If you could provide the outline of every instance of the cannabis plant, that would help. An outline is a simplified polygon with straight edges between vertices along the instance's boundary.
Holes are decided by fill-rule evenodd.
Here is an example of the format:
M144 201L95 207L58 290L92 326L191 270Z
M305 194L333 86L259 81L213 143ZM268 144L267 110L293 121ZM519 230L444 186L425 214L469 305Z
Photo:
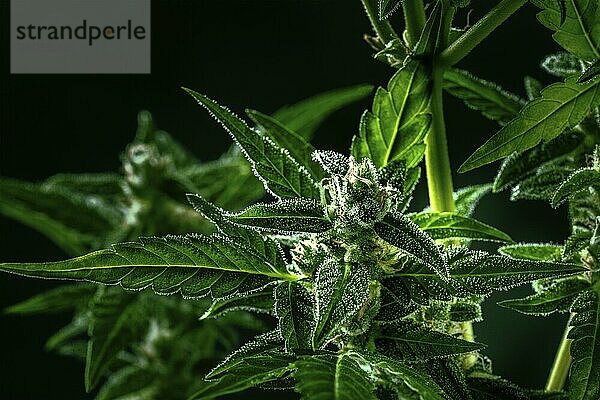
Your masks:
M505 400L550 399L595 400L600 399L600 132L600 4L593 0L531 0L541 10L537 17L565 51L545 58L541 68L562 80L547 87L531 77L525 78L526 100L454 66L528 1L502 0L470 28L458 29L452 25L458 9L469 5L469 0L436 0L425 7L422 0L362 0L376 35L364 37L375 50L374 58L390 65L393 75L386 88L376 89L372 108L363 114L347 155L314 148L309 142L315 128L329 111L365 93L365 87L335 92L284 109L271 116L250 110L246 112L252 125L204 94L185 90L229 132L237 147L209 172L192 161L183 149L149 127L147 114L142 114L141 133L123 157L125 177L111 190L103 179L60 177L36 186L5 182L15 194L2 199L2 211L47 233L73 254L120 239L109 248L59 262L0 264L2 271L33 277L93 282L63 287L12 308L17 312L75 310L75 322L51 341L86 359L86 387L91 391L104 377L108 380L97 396L102 399L147 398L212 399L255 388L295 391L306 400L344 399ZM527 298L506 300L501 305L533 316L568 311L572 316L545 389L522 388L494 374L483 343L476 342L472 323L482 321L481 304L488 295L530 282L536 292ZM556 207L568 202L573 234L562 244L515 244L508 234L471 217L478 201L489 191L511 190L511 199L542 199ZM444 90L500 124L500 129L460 167L461 173L504 158L495 181L454 190L446 142L443 103ZM423 158L430 205L426 210L412 211L409 203L421 174ZM256 335L203 375L211 360L248 335ZM226 171L228 163L255 174L265 188L266 200L247 174ZM477 250L477 241L500 243L499 253ZM405 23L401 33L388 19L401 8ZM51 204L64 202L87 218L76 218ZM86 349L79 345L86 328L89 336ZM175 235L157 236L168 228ZM273 316L252 317L254 312ZM185 193L190 206L181 203Z

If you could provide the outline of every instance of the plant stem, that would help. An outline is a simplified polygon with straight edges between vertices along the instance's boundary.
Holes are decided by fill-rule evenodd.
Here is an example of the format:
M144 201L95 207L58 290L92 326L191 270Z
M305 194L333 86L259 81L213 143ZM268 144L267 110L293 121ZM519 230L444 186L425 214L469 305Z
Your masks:
M419 39L426 20L424 6L422 0L411 0L409 1L404 1L402 4L404 14L405 24L409 46L416 44Z
M447 48L441 53L440 60L444 65L449 66L455 65L488 36L509 17L528 1L526 0L503 0L491 10L481 19Z
M377 0L362 0L362 3L367 13L369 19L375 32L381 40L385 43L387 43L394 39L398 38L398 36L391 26L391 24L386 20L381 20L378 16L377 5L376 7Z
M571 361L570 348L571 340L567 338L570 330L570 320L566 328L563 336L547 381L546 388L547 391L561 391L566 381L569 371Z
M426 140L426 153L425 153L427 181L430 205L433 212L455 211L455 207L453 195L453 186L447 144L444 116L442 92L443 76L443 69L434 65L431 106L432 118L431 129Z

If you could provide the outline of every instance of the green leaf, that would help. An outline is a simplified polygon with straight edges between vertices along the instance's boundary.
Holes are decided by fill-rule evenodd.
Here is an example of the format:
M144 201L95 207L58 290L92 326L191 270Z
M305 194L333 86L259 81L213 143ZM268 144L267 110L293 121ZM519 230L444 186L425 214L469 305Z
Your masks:
M397 160L404 160L408 169L417 165L422 159L425 147L424 143L431 121L429 106L430 92L428 75L420 63L413 61L401 68L391 79L386 90L382 88L378 89L374 98L372 112L365 112L361 119L359 136L354 137L352 147L352 154L356 159L369 158L379 168Z
M471 218L452 212L443 212L439 213L433 212L423 212L409 215L409 218L430 236L434 239L457 239L482 240L504 242L513 242L509 236L497 229Z
M324 207L318 202L314 200L298 198L299 199L286 199L275 203L267 204L256 204L236 214L231 214L227 216L231 221L244 226L255 227L263 230L288 233L293 232L320 233L331 229L333 225L326 215Z
M245 294L241 297L233 296L213 300L211 305L199 319L215 318L220 317L230 312L237 311L245 311L259 313L269 314L272 312L274 303L273 289L270 285L262 290Z
M495 179L493 188L494 192L498 192L510 186L514 186L527 177L534 175L539 168L547 164L559 162L563 158L581 146L586 136L576 131L568 131L561 134L556 138L528 150L521 152L517 152L512 154L504 160Z
M443 300L451 300L453 296L464 298L473 295L486 295L499 290L506 290L519 285L541 279L572 275L585 271L580 265L567 263L517 260L503 256L493 255L479 251L472 251L465 248L455 248L448 250L447 256L450 274L450 279L446 281L442 280L439 275L422 263L417 261L413 258L405 257L399 260L397 264L391 266L391 276L401 280L410 292L412 300L423 305L429 305L430 299Z
M558 245L542 243L538 244L524 243L509 245L498 248L498 251L503 254L516 259L546 261L560 261L562 257L563 247Z
M448 268L440 248L436 245L432 238L419 228L420 227L405 216L399 215L387 215L384 220L375 224L374 228L378 235L387 242L419 260L435 271L444 279L448 277Z
M581 168L570 175L557 189L552 199L552 206L557 207L565 200L590 187L600 187L600 171L593 168Z
M399 8L402 3L402 0L379 0L379 18L382 20L387 19Z
M576 78L572 76L563 83L555 83L542 90L542 96L524 106L517 116L471 155L459 169L460 172L465 172L507 156L513 152L526 150L533 147L541 141L548 141L556 137L566 129L572 128L581 122L592 109L600 104L600 85L596 82L580 85L575 82Z
M433 381L428 377L412 367L399 362L392 358L380 354L372 353L356 353L355 357L360 357L361 364L368 363L373 371L379 382L390 384L396 387L402 384L406 385L412 391L418 393L419 399L426 400L441 400L445 399L442 389Z
M470 390L472 394L473 400L531 400L525 391L509 381L493 375L488 375L486 376L476 376L468 377L467 381Z
M234 363L221 371L218 376L213 376L214 380L204 383L201 387L189 400L200 399L210 399L219 398L228 394L236 393L255 386L279 379L284 376L293 369L294 356L278 352L265 352L254 355L249 355L239 359Z
M479 111L486 117L504 124L508 122L516 116L525 103L524 101L517 96L504 90L497 85L479 78L466 71L458 69L449 69L444 74L444 81L443 85L444 89L454 96L464 101L466 105L475 110Z
M74 284L70 285L62 285L32 297L27 300L6 308L5 312L9 314L19 314L24 315L58 313L76 309L87 303L93 297L97 290L97 286L82 284Z
M205 96L189 89L184 89L191 95L217 119L231 135L236 142L242 149L252 165L255 172L262 180L266 189L278 198L293 197L319 198L320 194L319 189L307 170L296 162L285 149L278 146L269 138L248 127L247 124L226 108Z
M295 282L283 282L277 288L275 292L275 301L274 310L279 322L278 329L285 342L285 349L288 351L298 349L312 349L312 331L314 327L315 320L314 311L314 299L305 287Z
M534 4L543 9L538 15L538 20L545 26L554 31L553 37L564 49L582 59L588 61L592 61L600 58L600 27L597 22L600 18L600 8L598 4L595 0L564 0L566 14L561 19L561 6L559 1L551 0L533 0Z
M297 370L294 374L296 381L296 390L301 394L303 399L318 400L377 400L373 393L375 386L368 373L354 357L352 352L339 353L341 354L301 356L295 364Z
M94 400L124 400L128 399L145 400L151 400L156 399L159 394L157 385L154 384L155 377L147 371L136 366L128 366L117 371L111 375L107 383L103 386Z
M314 147L303 138L288 128L272 117L253 110L246 110L247 115L256 123L262 133L266 134L275 144L289 152L291 157L300 165L307 169L310 173L313 179L317 181L321 180L324 176L323 172L317 163L312 160L311 156L314 151Z
M125 350L130 346L132 338L138 335L145 327L148 322L144 315L136 296L108 288L99 292L92 305L92 316L90 320L89 331L90 340L88 346L85 375L86 391L90 391L96 386L103 375L117 358L120 352Z
M543 88L543 84L538 80L527 75L524 79L524 84L527 95L528 100L533 100L541 96L541 91Z
M416 304L412 301L410 292L401 279L395 278L390 278L380 281L380 286L381 300L379 310L375 318L377 321L384 322L392 322L402 318L410 314L416 310Z
M95 248L107 245L106 239L114 235L123 218L121 212L111 197L115 195L111 189L113 184L118 186L119 178L111 175L73 175L68 177L64 175L40 184L34 184L0 177L0 212L41 232L70 254L80 254ZM108 186L109 198L99 194L87 193L99 186ZM79 185L84 191L76 190Z
M341 263L334 260L328 260L317 270L314 283L315 299L316 297L315 318L316 322L313 333L313 348L317 349L323 347L340 329L346 323L356 314L367 301L370 278L370 274L367 266L363 264L353 264Z
M563 279L557 280L551 283L540 292L521 299L512 299L499 302L498 305L526 314L533 315L547 315L556 312L565 312L569 310L578 295L590 287L590 282L580 277L570 277Z
M380 353L389 355L396 359L409 362L414 361L424 361L434 358L443 357L477 351L482 349L486 346L484 344L466 341L428 328L423 325L411 321L405 320L383 325L379 334L375 341L376 348Z
M465 187L460 189L454 193L454 197L456 209L455 212L466 217L470 216L474 213L475 209L482 197L489 193L492 187L490 184L482 184Z
M292 105L286 106L274 113L273 117L294 132L298 134L308 141L313 137L315 131L328 116L338 110L350 104L366 97L372 92L373 86L364 84L329 91L309 98Z
M600 291L597 286L593 289L582 293L575 302L571 311L575 313L570 322L571 329L567 337L572 340L570 352L572 359L569 381L570 400L594 400L600 398Z
M274 279L289 280L297 280L298 276L287 271L286 264L282 254L278 252L266 255L257 249L233 242L229 239L219 236L208 237L193 235L169 236L161 238L143 238L138 242L130 242L113 245L111 249L94 252L87 255L64 261L43 263L14 263L0 264L0 270L25 276L55 279L66 279L88 281L106 284L119 284L126 289L139 290L150 287L158 294L170 294L179 292L185 297L201 297L210 294L214 297L223 297L234 293L252 291L263 287Z
M426 361L428 362L416 364L423 372L428 374L431 379L440 387L444 390L446 400L462 399L460 400L472 400L471 394L467 387L466 380L462 367L458 363L456 359L450 358L439 358Z
M531 200L541 200L550 202L556 191L563 181L569 177L572 172L572 168L559 165L550 164L538 169L535 175L526 178L513 188L510 199L513 201L524 199Z

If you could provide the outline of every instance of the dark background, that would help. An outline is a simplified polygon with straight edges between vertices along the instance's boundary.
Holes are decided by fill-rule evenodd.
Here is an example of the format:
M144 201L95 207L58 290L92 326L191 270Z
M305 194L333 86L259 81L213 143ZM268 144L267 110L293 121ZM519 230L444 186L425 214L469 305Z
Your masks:
M360 83L385 84L394 71L371 58L371 50L360 38L371 29L358 0L292 0L280 1L256 0L152 1L152 75L9 75L9 1L0 0L1 51L0 64L0 175L37 181L59 172L98 172L119 169L119 153L135 134L136 114L141 108L152 111L160 127L168 131L204 161L215 158L231 144L228 135L179 87L187 86L216 98L240 114L246 106L269 113L283 105L325 90ZM48 336L67 322L66 316L24 318L0 315L0 399L84 399L83 368L78 362L44 352L43 343ZM490 345L485 353L493 358L496 372L528 387L542 387L567 316L540 318L527 317L494 306L500 296L493 297L485 304L486 321L475 326L478 339ZM537 68L543 55L559 50L548 31L535 21L535 7L527 5L462 62L460 66L523 96L522 76L531 74L547 83L552 79ZM478 218L500 228L519 241L562 241L568 232L565 210L554 211L542 202L510 203L505 193L486 197L476 214ZM497 125L448 96L446 100L449 147L454 171L476 147L497 130ZM45 237L11 220L0 218L0 261L36 261L61 259L64 255ZM332 116L319 131L314 142L317 148L347 151L352 135L356 133L360 113L370 104L368 99ZM0 277L0 309L54 285L49 282L4 275ZM462 175L454 174L456 187L490 181L497 165ZM473 20L479 18L493 2L473 1ZM419 208L426 204L425 190L422 186L412 207ZM508 293L515 296L529 292L526 287ZM399 25L399 13L393 20Z

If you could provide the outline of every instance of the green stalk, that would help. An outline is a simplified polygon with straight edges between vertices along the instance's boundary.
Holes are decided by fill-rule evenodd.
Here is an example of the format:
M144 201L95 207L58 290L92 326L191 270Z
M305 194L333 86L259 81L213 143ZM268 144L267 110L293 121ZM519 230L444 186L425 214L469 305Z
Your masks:
M526 0L503 0L491 10L481 19L447 48L443 51L440 57L441 62L447 66L453 66L463 58L515 12L528 1Z
M422 0L413 0L409 1L404 1L402 4L404 14L407 37L410 46L416 44L419 39L424 26L426 19L424 7Z
M569 373L570 363L571 363L570 348L571 340L567 338L570 330L570 320L566 328L563 336L547 381L546 388L547 391L561 391L563 388Z
M398 36L391 26L391 25L387 20L383 20L379 19L378 15L377 6L377 0L362 0L363 5L374 30L378 37L385 43L387 43L394 39L398 38Z

